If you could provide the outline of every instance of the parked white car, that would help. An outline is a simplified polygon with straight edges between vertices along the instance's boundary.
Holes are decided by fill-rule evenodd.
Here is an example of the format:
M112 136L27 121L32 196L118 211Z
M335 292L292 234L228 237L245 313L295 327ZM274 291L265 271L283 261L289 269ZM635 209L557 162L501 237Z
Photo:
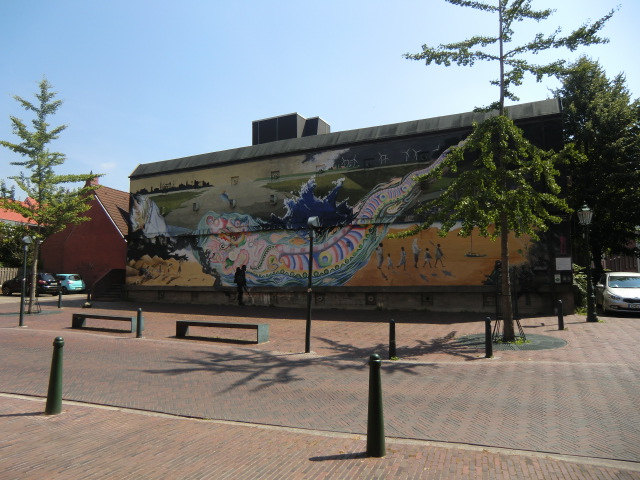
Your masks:
M613 311L640 312L640 273L626 272L607 272L602 275L595 288L596 304L601 307L605 313Z

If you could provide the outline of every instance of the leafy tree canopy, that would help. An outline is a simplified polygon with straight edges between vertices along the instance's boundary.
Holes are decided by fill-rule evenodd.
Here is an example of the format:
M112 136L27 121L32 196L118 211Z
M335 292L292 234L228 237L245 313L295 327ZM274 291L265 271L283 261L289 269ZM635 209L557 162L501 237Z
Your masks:
M555 11L551 9L535 10L531 7L531 0L498 0L493 4L478 1L458 0L444 0L454 5L476 9L496 15L499 27L497 36L474 36L462 41L432 47L426 44L422 46L422 52L403 55L408 59L425 61L427 65L434 64L448 66L455 64L462 66L473 66L476 61L488 61L500 63L500 76L490 83L500 88L500 99L478 110L498 110L503 113L505 98L514 101L520 100L513 92L513 88L521 85L526 74L532 75L539 81L548 76L556 76L564 70L566 60L560 59L544 64L537 64L528 60L527 56L551 49L564 48L574 51L581 46L607 43L608 39L600 37L598 33L615 12L615 9L593 23L586 23L564 37L560 27L550 34L539 33L525 43L514 45L515 24L528 19L538 22L548 19Z
M436 221L442 221L441 233L446 234L457 221L462 223L461 235L469 235L475 226L479 227L481 234L501 237L501 267L502 310L504 317L504 340L514 341L513 315L510 282L508 237L510 232L535 234L537 230L545 229L549 223L560 221L555 212L568 210L565 202L557 196L560 192L554 178L558 173L554 166L556 159L553 154L537 149L526 140L515 126L505 115L505 99L518 100L512 89L522 84L524 76L531 73L539 82L546 76L558 76L564 72L565 61L561 59L540 65L530 62L528 57L547 50L565 47L572 51L582 45L606 43L606 39L599 37L598 33L613 14L613 10L594 23L588 23L564 37L559 28L550 34L539 33L523 44L513 45L516 24L525 20L541 21L549 18L553 9L535 10L531 7L531 0L496 0L493 4L469 0L446 0L450 4L471 8L492 14L497 21L497 36L474 36L462 41L433 47L423 44L421 53L404 55L407 59L424 60L427 64L473 66L476 61L491 61L498 67L499 77L490 83L499 87L499 95L497 100L481 110L497 110L498 116L474 126L472 135L463 146L453 148L442 168L436 170L426 178L442 176L446 168L456 171L458 165L466 156L477 155L473 169L461 173L439 198L425 204L423 209L429 213L427 221L417 229L427 228ZM562 155L575 152L569 147ZM491 224L495 229L493 233L488 230Z
M16 225L0 222L0 266L5 267L21 267L23 262L23 247L22 238L31 234L28 227L21 225Z
M566 72L561 78L563 86L554 92L562 98L565 141L572 142L583 155L572 160L567 169L572 181L568 199L572 208L576 209L586 203L594 212L594 221L591 227L591 250L594 258L600 258L604 252L625 253L638 252L635 242L638 238L638 227L640 220L640 100L631 98L624 75L620 74L609 80L599 63L586 57L582 57L567 68Z
M49 236L62 230L69 224L77 224L90 219L82 214L88 210L91 199L89 193L98 187L88 182L99 175L89 174L72 174L62 175L56 174L54 169L64 163L66 157L62 153L49 150L48 145L60 135L67 125L50 128L48 117L56 113L62 104L62 100L55 100L56 93L52 91L49 83L44 77L39 85L39 92L35 95L37 102L31 102L18 96L13 97L24 109L34 115L31 129L20 119L14 116L10 116L13 132L21 141L17 143L1 140L0 145L20 155L24 160L11 162L12 165L24 167L18 176L10 177L28 197L24 202L15 201L3 195L0 199L0 207L19 213L36 224L29 236L34 237L31 276L31 284L35 285L36 280L39 248L39 243ZM29 314L34 304L36 288L32 288L30 291ZM83 186L75 188L71 184L83 182Z
M420 210L428 213L428 221L417 229L426 227L435 222L441 223L440 235L445 235L459 221L462 225L459 235L469 236L475 227L479 227L480 235L494 238L512 232L517 235L528 234L536 239L536 231L546 230L548 224L560 222L557 213L568 209L565 201L557 196L561 192L555 178L559 172L555 168L556 157L554 153L545 151L531 144L508 117L496 116L475 126L472 133L467 139L463 147L453 148L439 167L421 179L441 178L447 172L457 177L439 197L423 205ZM474 157L471 167L459 173L459 166L466 160Z
M94 185L69 188L69 184L86 182L97 176L93 174L70 174L62 175L56 174L54 169L64 163L66 155L49 150L48 144L57 138L67 125L51 128L47 118L56 113L62 104L62 100L54 100L56 93L51 90L51 84L44 78L39 85L40 90L36 95L37 102L31 102L15 95L15 100L26 110L34 114L31 131L22 119L10 115L13 133L21 139L20 143L16 143L0 140L0 144L23 157L23 160L11 162L11 165L23 167L24 171L17 176L10 177L27 196L29 201L21 202L12 201L9 195L0 197L0 207L14 211L35 222L37 226L35 234L43 239L63 229L66 225L80 223L89 219L82 215L89 207L87 194L97 187Z

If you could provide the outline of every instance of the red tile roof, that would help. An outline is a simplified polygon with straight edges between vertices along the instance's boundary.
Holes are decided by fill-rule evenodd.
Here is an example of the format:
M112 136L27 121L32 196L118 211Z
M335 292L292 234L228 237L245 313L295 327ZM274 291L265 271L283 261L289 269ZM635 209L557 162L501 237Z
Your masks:
M36 223L32 220L28 219L24 217L20 214L10 210L0 208L0 222L18 224L24 224L35 225ZM22 202L23 205L28 205L27 201Z
M102 205L120 232L124 237L128 232L129 210L129 193L104 186L102 186L95 190L95 195Z
M129 207L129 193L104 186L102 186L94 191L95 195L99 201L103 206L107 213L123 236L127 235L128 231ZM27 224L35 225L35 222L27 219L18 213L8 210L0 208L0 222ZM28 204L30 199L21 203ZM96 181L91 183L98 184Z

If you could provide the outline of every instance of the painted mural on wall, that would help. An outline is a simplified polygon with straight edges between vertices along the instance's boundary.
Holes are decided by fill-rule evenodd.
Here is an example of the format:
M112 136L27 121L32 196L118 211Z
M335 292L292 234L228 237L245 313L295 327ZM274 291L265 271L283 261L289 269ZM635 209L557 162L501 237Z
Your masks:
M442 190L443 183L419 184L415 178L441 164L449 147L462 141L462 137L448 136L359 147L289 157L266 166L255 163L236 165L229 175L220 168L132 181L132 201L127 282L132 284L172 286L232 286L236 268L246 264L248 286L285 287L306 285L309 266L309 232L306 219L318 215L322 227L316 231L312 258L314 286L376 286L479 285L492 283L499 254L499 244L477 236L462 238L453 231L443 238L437 235L437 228L431 228L408 238L389 238L388 234L409 228L421 219L414 213L417 205ZM512 265L549 264L547 249L539 250L534 260L532 244L528 238L511 238ZM279 206L274 205L273 198L282 199Z

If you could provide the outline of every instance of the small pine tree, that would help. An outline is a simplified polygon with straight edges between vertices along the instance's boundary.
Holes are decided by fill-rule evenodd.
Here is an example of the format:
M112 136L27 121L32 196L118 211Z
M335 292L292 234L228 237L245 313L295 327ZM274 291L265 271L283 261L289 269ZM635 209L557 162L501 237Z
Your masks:
M35 225L31 235L34 239L31 285L36 285L37 266L39 250L39 244L49 236L62 230L69 224L77 224L90 219L82 215L89 209L90 198L89 193L97 187L87 182L99 175L91 174L77 174L59 175L53 170L65 162L65 154L50 151L48 147L51 142L59 137L60 133L67 128L65 124L51 129L47 118L56 113L63 102L55 99L56 92L50 91L52 87L44 77L39 84L39 91L36 95L37 102L33 103L18 96L13 97L25 110L33 113L35 117L32 121L33 130L29 129L23 121L16 117L10 116L13 131L21 140L20 144L0 140L1 145L22 156L24 160L11 162L11 164L26 169L17 176L10 177L27 196L26 202L18 202L4 196L0 198L0 207L13 211L32 221ZM32 287L28 311L31 312L36 289ZM81 187L68 189L68 184L76 184L81 182L86 184Z

